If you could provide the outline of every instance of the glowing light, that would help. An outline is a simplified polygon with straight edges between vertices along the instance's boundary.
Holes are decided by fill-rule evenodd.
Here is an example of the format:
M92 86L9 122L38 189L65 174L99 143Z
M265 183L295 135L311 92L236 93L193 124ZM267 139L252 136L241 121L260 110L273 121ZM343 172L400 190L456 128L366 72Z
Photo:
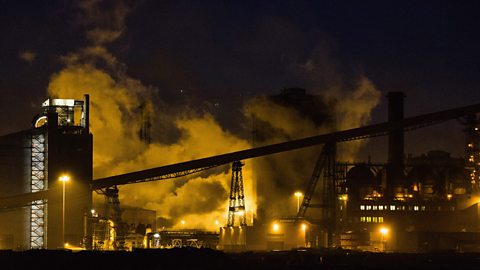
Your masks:
M219 225L219 221L217 220L215 220L215 224L218 225Z
M294 193L294 196L299 197L303 196L303 194L302 193L297 191L297 192Z
M67 249L69 247L69 243L65 243L64 245Z
M390 230L386 227L381 227L380 229L380 233L384 236L388 235L389 231Z
M234 213L239 216L244 216L245 215L245 211L242 210Z
M449 201L452 197L452 194L447 194L447 198Z
M183 220L181 220L181 224L184 225L185 225L185 221Z
M160 237L159 233L156 233L152 236L155 238L159 238Z
M70 176L66 175L63 175L59 177L59 181L63 182L67 182L70 181Z
M306 231L307 227L307 225L306 224L302 224L301 227L302 231Z
M348 195L346 194L342 195L339 197L339 200L346 201L348 201Z
M278 232L280 228L279 224L278 223L274 223L272 227L274 232Z

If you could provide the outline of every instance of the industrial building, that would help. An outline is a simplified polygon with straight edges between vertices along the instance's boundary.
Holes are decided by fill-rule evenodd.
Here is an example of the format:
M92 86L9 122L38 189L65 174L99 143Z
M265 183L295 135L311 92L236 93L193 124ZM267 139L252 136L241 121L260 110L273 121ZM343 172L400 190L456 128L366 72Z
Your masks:
M231 251L254 250L288 250L294 248L313 248L336 247L372 251L424 252L428 251L445 250L480 251L480 216L479 169L480 122L474 113L458 118L464 126L465 142L465 157L453 158L445 151L433 150L420 156L404 156L404 128L391 128L381 135L388 135L388 161L381 164L373 164L369 161L348 163L336 160L336 142L325 144L314 169L310 181L306 181L301 207L295 217L271 217L261 220L251 226L232 226L233 222L221 229L219 248ZM330 120L325 114L306 113L313 101L305 102L315 97L307 95L300 89L287 89L272 99L279 103L301 108L305 115ZM389 103L389 122L393 123L404 120L403 104L405 96L402 92L392 92L387 95ZM261 126L254 134L262 134ZM376 135L372 130L365 137ZM433 121L443 121L441 117Z
M84 236L84 213L91 210L92 194L89 184L92 180L92 136L89 131L89 98L87 94L84 100L62 99L48 99L42 105L42 112L34 117L31 128L26 130L0 137L0 197L10 197L10 205L19 207L2 208L0 212L0 249L61 248L66 243L80 243Z
M325 134L189 161L92 180L92 135L89 131L89 96L83 100L63 99L49 99L43 103L41 113L34 118L30 129L0 137L0 249L64 248L66 243L88 249L105 249L122 250L142 247L157 248L165 246L201 246L214 247L228 251L259 250L281 250L303 248L339 247L348 249L413 252L450 249L463 250L480 250L479 172L480 168L480 122L476 115L480 110L480 104L407 118L403 118L403 92L389 93L389 122ZM232 177L229 203L227 226L216 232L156 230L155 225L155 212L142 209L131 212L120 208L117 186L149 181L159 181L184 176L226 164L232 164ZM245 222L245 195L243 191L242 160L323 144L310 179L306 182L301 204L295 217L278 217L271 220L259 219L252 225ZM433 151L417 157L404 156L404 131L451 119L459 119L464 123L466 138L464 158L454 158L442 151ZM337 160L337 143L383 135L389 137L388 160L385 164L359 163L347 163ZM297 89L288 89L275 99L280 102L302 106L305 114L310 114L315 102L305 107L306 93ZM92 195L94 191L106 196L106 207L102 214L92 211ZM323 111L316 116L329 120ZM294 101L284 100L294 96Z

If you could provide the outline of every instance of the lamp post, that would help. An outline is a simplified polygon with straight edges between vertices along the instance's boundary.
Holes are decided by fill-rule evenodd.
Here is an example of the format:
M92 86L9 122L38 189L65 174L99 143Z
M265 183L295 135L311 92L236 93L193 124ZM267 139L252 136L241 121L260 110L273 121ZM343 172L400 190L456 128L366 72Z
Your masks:
M383 245L383 250L385 253L386 249L386 238L389 232L389 229L385 227L381 227L380 230L381 237L381 241Z
M297 191L297 192L294 193L294 194L297 198L297 212L299 211L300 201L299 203L300 199L300 198L303 194L302 193Z
M70 179L71 178L67 175L61 175L59 179L62 183L62 223L62 245L65 245L65 185Z

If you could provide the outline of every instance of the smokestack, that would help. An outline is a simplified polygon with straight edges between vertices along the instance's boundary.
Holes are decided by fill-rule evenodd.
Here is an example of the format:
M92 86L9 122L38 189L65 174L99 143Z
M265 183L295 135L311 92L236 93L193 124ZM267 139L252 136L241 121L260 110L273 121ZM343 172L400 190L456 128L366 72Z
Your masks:
M84 124L85 132L88 136L89 132L89 96L90 95L86 94L84 96Z
M404 134L402 128L396 128L389 131L388 140L388 156L387 179L387 185L390 191L390 195L394 196L398 193L403 193L404 169ZM403 120L404 116L404 102L405 94L402 92L390 92L387 94L388 102L388 122L397 122Z

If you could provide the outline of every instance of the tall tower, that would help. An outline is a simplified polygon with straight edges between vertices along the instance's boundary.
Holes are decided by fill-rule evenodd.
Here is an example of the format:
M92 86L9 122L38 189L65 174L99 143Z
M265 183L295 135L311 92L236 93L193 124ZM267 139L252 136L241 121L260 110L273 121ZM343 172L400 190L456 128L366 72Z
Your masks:
M394 197L403 196L405 187L404 164L404 133L403 128L390 129L388 136L388 155L387 178L387 184L389 192L389 195ZM404 102L405 94L402 92L391 92L387 94L388 102L388 121L391 123L402 121L404 117Z
M89 96L85 95L85 100L63 99L48 99L42 105L42 112L34 119L33 126L30 132L31 136L31 167L30 171L31 193L49 189L49 197L34 202L31 207L30 214L30 248L47 248L52 249L62 247L67 243L78 245L83 241L84 227L84 213L91 210L92 200L92 193L90 187L92 179L92 136L89 131ZM63 175L68 175L70 180L68 183L63 183L58 180Z
M242 172L242 168L244 164L240 161L234 161L232 164L232 170L231 187L229 200L229 204L228 219L227 226L235 226L235 216L238 216L239 220L239 226L245 226L246 224L245 202L244 195L243 177Z

